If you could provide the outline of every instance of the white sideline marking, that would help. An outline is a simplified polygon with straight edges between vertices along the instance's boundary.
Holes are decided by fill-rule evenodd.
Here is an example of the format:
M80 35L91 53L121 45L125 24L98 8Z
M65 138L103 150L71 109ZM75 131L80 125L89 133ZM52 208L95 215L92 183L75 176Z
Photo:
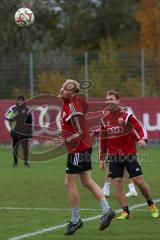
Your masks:
M0 207L0 210L15 210L30 211L71 211L71 209L69 208L59 209L61 208L31 208L25 207L27 208L21 207ZM101 209L87 208L81 208L80 211L101 211Z
M51 212L53 211L57 212L55 211L62 212L71 211L71 209L69 208L63 208L65 209L57 208L31 208L25 207L27 208L22 207L24 208L20 207L0 207L0 210L8 210L23 211L46 211ZM101 210L100 208L96 209L92 208L81 208L80 211L87 211L96 212L100 212ZM149 211L146 209L138 209L135 211Z
M64 228L66 226L66 222L65 224L63 224L47 228L34 232L29 233L22 235L10 238L7 240L23 240L23 239L38 235L48 232L56 230L60 228ZM84 222L86 222L98 219L102 216L101 215L97 215L95 216L83 219ZM148 204L145 203L141 203L143 204L137 204L130 207L130 209L131 211L137 208L143 207L144 206ZM153 201L156 202L154 203L160 202L160 199L157 199ZM116 212L117 213L121 212L122 211L121 209L117 209Z

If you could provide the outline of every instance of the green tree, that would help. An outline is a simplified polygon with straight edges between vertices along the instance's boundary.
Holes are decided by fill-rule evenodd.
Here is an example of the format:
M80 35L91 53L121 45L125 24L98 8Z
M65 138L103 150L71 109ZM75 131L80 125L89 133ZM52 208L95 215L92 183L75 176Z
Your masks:
M0 26L1 30L0 47L0 53L12 53L28 51L43 51L60 48L67 49L73 49L77 51L92 50L90 49L99 50L101 39L106 39L109 37L115 41L116 45L121 47L134 45L137 39L138 28L137 27L138 25L133 15L138 2L134 0L125 0L121 1L117 0L99 0L95 1L91 0L66 0L68 1L60 0L49 1L45 0L1 0L0 9ZM17 27L14 21L14 15L17 9L23 5L32 9L35 15L35 22L31 28L21 28Z
M90 91L91 95L96 96L105 96L107 89L113 88L115 89L119 89L121 85L120 79L122 74L119 63L118 59L117 50L114 45L113 40L112 42L110 39L106 41L104 39L101 43L101 47L97 59L91 62L89 66L89 77L92 83L92 87Z
M138 25L134 17L134 13L137 7L137 0L129 0L131 1L125 0L121 1L117 0L97 0L98 4L96 12L96 20L97 18L96 25L97 35L100 40L103 39L111 38L115 43L117 47L129 48L134 46L137 42L139 30L138 32Z
M89 79L92 83L89 91L89 95L94 97L98 96L100 97L105 96L108 89L115 89L119 91L122 96L141 96L141 85L139 73L139 65L133 63L139 61L138 56L133 58L128 57L128 66L126 63L125 53L123 56L123 50L121 51L117 48L115 43L110 39L106 40L101 40L101 47L99 52L97 56L89 53ZM82 68L79 74L79 77L84 72L84 68ZM134 69L134 74L131 74L129 70ZM124 58L125 60L125 65L124 62ZM92 59L94 56L94 60Z
M62 30L62 46L65 47L72 48L76 50L84 50L99 49L100 47L101 40L104 39L110 38L115 41L116 45L121 47L132 46L137 43L138 35L138 25L134 17L134 13L137 6L137 0L125 0L121 1L117 0L99 0L95 1L91 0L79 0L81 1L74 0L70 0L64 1L60 0L56 0L57 6L59 6L60 12L60 16L59 20L60 26Z
M59 7L61 13L59 21L59 26L62 30L62 47L65 47L78 50L90 49L94 47L95 47L95 42L99 43L98 42L99 40L97 37L95 28L96 22L95 13L96 7L95 3L91 0L80 1L74 0L60 1L56 0L57 4Z
M59 92L59 90L62 85L62 84L65 80L65 75L61 73L57 73L49 71L43 71L38 75L37 84L37 94L53 94L57 96L57 95ZM46 83L47 81L47 85Z
M43 50L50 49L54 44L54 40L52 32L56 28L57 22L57 13L51 10L51 4L47 5L46 6L45 1L41 0L31 1L10 0L6 1L7 0L1 0L0 9L0 26L1 30L0 47L0 53L10 53L25 52L29 52L35 50ZM33 11L35 15L35 22L32 27L25 27L21 28L16 25L14 21L14 15L18 8L23 6L30 7ZM24 3L27 2L27 4Z

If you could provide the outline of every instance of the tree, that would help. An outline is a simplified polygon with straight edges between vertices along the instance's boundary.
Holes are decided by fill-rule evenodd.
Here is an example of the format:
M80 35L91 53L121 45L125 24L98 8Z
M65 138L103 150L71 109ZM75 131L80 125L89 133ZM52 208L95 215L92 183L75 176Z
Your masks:
M88 50L99 49L102 38L103 39L111 38L115 42L117 46L123 47L135 45L137 43L138 35L138 25L134 17L134 12L137 5L137 1L133 0L127 1L129 0L118 1L120 0L99 0L95 1L91 0L79 0L81 1L73 0L56 0L57 5L59 8L60 13L59 24L62 30L62 44L61 46L74 49L80 51Z
M147 48L145 49L153 48L151 49L155 48L160 49L160 1L158 0L151 0L153 1L147 0L140 0L140 3L139 8L135 14L135 17L140 26L140 41L139 46L142 48Z
M118 89L119 89L121 84L120 79L121 74L122 74L118 60L117 50L114 45L114 42L110 39L106 40L102 40L101 45L100 51L96 60L92 61L90 65L89 66L89 79L90 79L92 83L92 87L90 91L91 95L94 96L105 96L107 89L113 88Z
M89 79L91 83L91 87L89 90L89 95L94 97L98 96L100 97L105 96L108 89L115 89L120 92L122 96L141 96L141 84L139 72L139 65L135 64L139 61L139 56L137 52L134 56L132 56L133 52L131 50L124 52L124 50L119 50L116 46L115 42L110 39L106 40L101 40L100 50L97 55L89 52L89 57L88 55L89 62L88 66L89 70L88 75L89 75ZM83 67L79 73L80 77L84 71Z
M37 94L48 94L57 95L59 92L60 87L61 87L65 80L65 75L61 73L57 73L49 71L43 71L38 75L37 84ZM47 85L46 83L47 81Z
M60 29L61 27L63 40L61 46L64 47L71 48L69 49L83 50L95 48L95 44L99 42L99 39L97 38L96 31L95 27L97 18L95 18L96 4L91 0L80 1L74 0L69 0L65 1L57 0L57 4L59 7L61 15L60 14L59 25Z
M133 13L137 5L137 1L133 0L125 0L121 1L117 0L78 0L56 0L52 1L46 0L1 0L0 9L0 26L1 30L0 47L0 53L10 53L34 51L45 51L59 48L64 49L74 49L75 51L94 50L99 50L101 40L109 38L113 39L117 46L123 47L134 45L137 39L138 26L134 17L133 18ZM14 15L17 9L23 5L32 9L35 15L35 22L31 28L21 28L17 27L14 21Z
M159 53L160 47L160 1L158 0L151 0L153 1L145 0L140 0L139 8L135 14L135 17L138 22L140 26L140 32L139 47L144 49L145 65L146 66L145 71L145 94L150 96L154 96L159 95L158 89L157 86L159 86L160 82L159 77L159 61L160 57Z
M97 7L96 13L96 17L97 21L96 24L97 34L100 40L110 38L114 41L117 47L125 48L127 47L128 48L132 47L136 44L138 37L138 25L134 17L134 13L137 6L137 1L133 0L127 1L129 0L118 1L120 0L98 0L97 2L99 3Z
M51 10L51 4L46 4L44 0L28 1L12 0L4 1L6 0L1 0L0 9L0 26L1 30L0 47L0 53L10 53L25 52L29 52L35 50L43 50L49 49L53 46L54 42L54 38L52 34L51 34L54 28L56 33L57 17L57 13ZM17 26L14 21L14 15L17 9L25 5L31 8L35 15L35 22L32 27L28 28L27 27L21 28ZM24 3L27 2L27 4Z

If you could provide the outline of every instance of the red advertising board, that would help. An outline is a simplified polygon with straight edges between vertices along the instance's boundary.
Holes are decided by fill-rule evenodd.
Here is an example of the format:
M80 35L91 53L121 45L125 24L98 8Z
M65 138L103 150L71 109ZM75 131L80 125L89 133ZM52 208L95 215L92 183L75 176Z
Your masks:
M34 138L40 139L43 136L49 137L53 137L54 132L57 127L58 120L58 115L61 106L61 102L55 98L48 98L40 97L37 99L32 99L32 101L28 101L28 105L33 109L34 117L35 129L34 134ZM143 124L147 130L150 139L159 139L160 133L160 98L122 98L120 102L128 106L129 106L129 110L132 111ZM100 123L100 118L102 114L102 111L105 107L105 99L89 98L89 107L87 115L89 126L91 130L98 128ZM15 104L15 100L0 100L0 115L1 127L0 142L10 142L9 128L8 123L4 119L5 114L9 107Z

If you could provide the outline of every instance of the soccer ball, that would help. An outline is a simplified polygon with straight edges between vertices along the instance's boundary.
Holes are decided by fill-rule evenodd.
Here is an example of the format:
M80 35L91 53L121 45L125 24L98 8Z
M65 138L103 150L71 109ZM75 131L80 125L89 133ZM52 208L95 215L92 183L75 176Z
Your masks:
M34 15L32 11L28 8L21 8L17 10L15 14L15 21L18 26L22 27L27 26L31 26L33 24L34 20Z

